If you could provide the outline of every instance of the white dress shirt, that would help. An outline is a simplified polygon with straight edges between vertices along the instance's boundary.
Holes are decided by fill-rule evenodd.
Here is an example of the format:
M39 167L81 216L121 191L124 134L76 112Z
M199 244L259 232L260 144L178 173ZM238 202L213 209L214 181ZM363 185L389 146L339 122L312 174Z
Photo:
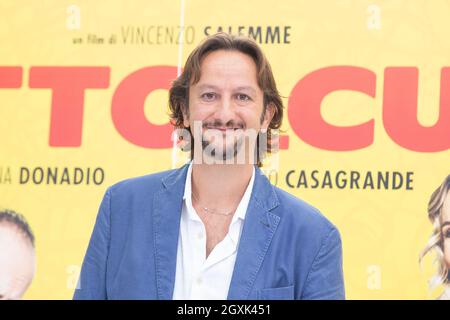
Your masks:
M254 166L251 179L231 221L228 232L224 239L216 245L206 259L206 233L205 226L192 205L191 192L192 160L187 172L181 217L177 254L175 285L173 295L174 300L186 299L201 300L209 299L214 300L218 299L223 300L227 299L229 287L233 273L239 241L243 226L248 205L252 191L254 181L255 171Z

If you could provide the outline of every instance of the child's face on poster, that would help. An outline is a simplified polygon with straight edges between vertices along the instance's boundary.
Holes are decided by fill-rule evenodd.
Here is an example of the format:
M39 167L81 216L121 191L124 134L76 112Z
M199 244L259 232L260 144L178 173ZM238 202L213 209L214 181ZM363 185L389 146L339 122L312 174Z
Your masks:
M16 226L2 222L0 225L0 300L12 300L21 299L27 289L31 283L35 272L35 251L33 247Z

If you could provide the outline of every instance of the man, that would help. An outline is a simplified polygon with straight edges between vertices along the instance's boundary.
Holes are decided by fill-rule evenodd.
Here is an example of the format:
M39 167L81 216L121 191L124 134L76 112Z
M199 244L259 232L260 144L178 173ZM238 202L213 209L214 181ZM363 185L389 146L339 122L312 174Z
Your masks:
M24 294L31 283L35 272L35 261L34 238L33 234L29 226L23 216L12 211L5 210L0 212L0 300L14 300L21 299Z
M81 271L79 287L73 296L77 299L344 299L341 240L337 229L313 207L271 184L259 169L264 149L271 149L271 130L280 128L283 111L283 106L268 62L255 41L220 33L205 39L190 55L183 71L170 90L170 104L172 121L177 128L183 129L184 148L189 147L192 161L180 168L124 181L108 189L102 203Z

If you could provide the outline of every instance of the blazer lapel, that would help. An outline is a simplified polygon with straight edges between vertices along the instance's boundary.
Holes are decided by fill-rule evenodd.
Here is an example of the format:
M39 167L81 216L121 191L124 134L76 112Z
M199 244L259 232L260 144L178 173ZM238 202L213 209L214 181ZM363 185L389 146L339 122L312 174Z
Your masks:
M181 168L174 170L162 179L162 188L154 195L153 208L153 223L155 250L156 276L156 280L158 299L167 300L172 299L175 280L177 251L180 221L183 201L183 196L188 165L188 163Z
M279 205L278 200L272 185L258 167L256 167L255 178L252 194L247 211L243 229L240 240L234 269L228 294L228 300L240 300L247 299L252 288L257 275L281 218L270 211Z

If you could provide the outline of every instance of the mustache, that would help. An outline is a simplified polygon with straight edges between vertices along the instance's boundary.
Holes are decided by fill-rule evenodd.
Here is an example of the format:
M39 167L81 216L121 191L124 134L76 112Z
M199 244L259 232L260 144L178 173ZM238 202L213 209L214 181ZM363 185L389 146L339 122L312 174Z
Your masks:
M211 122L203 122L202 127L202 128L207 129L245 129L245 124L241 122L237 123L233 121L230 121L225 124L223 122L219 121L215 121Z

